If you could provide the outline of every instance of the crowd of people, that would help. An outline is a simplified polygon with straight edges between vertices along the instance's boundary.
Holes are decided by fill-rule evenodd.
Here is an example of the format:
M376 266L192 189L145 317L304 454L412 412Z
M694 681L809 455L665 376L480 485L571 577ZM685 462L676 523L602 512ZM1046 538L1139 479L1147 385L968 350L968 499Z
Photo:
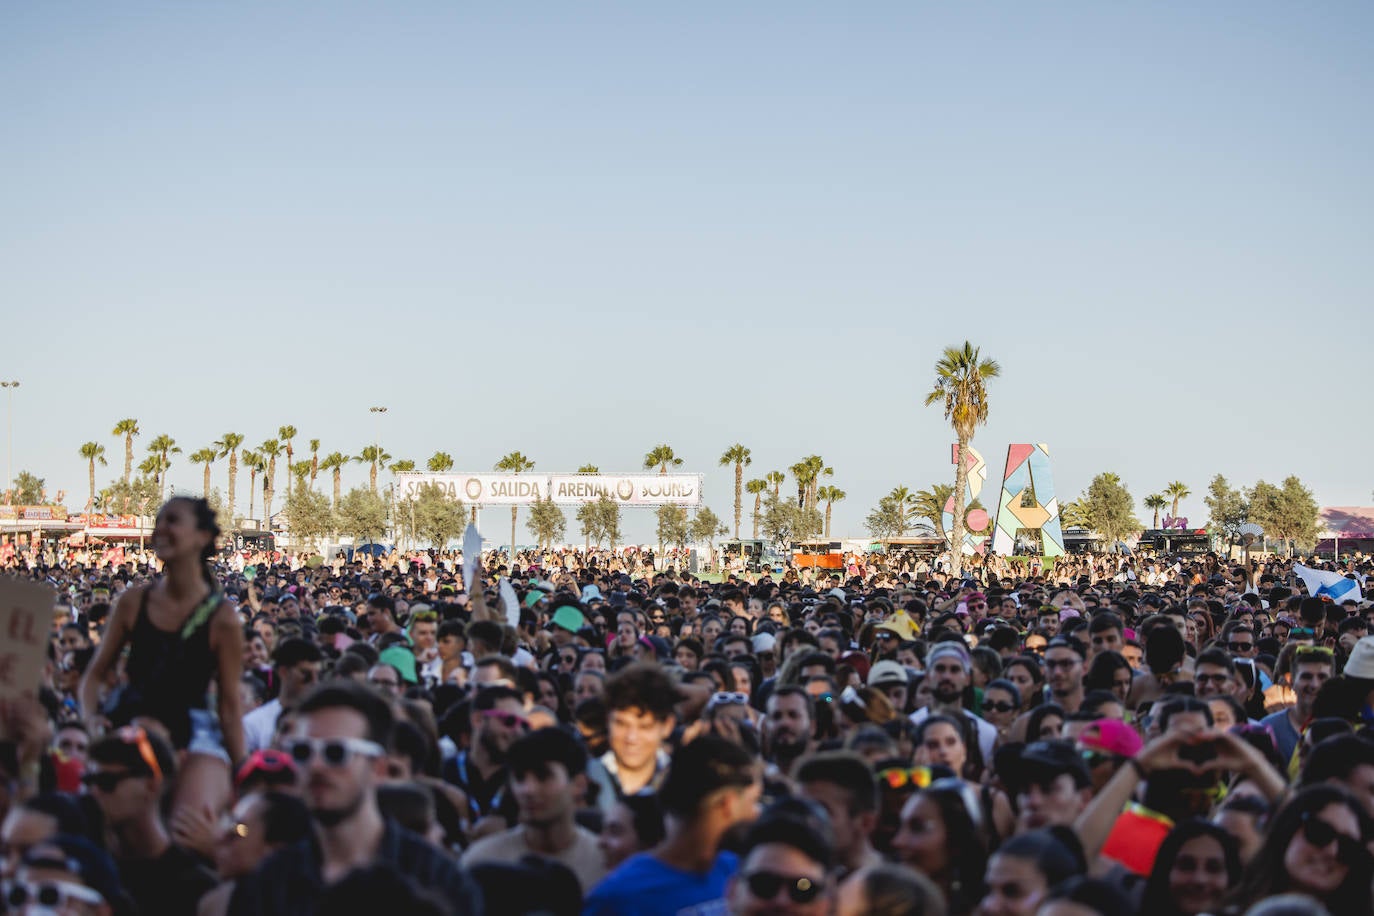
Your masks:
M86 914L488 913L1085 916L1234 914L1364 916L1374 912L1374 603L1311 596L1289 560L1162 557L1138 569L1104 556L1025 564L992 558L951 576L947 558L892 565L857 560L842 571L784 570L706 580L642 557L574 550L480 557L468 589L461 555L428 553L324 560L220 552L215 514L203 500L173 498L159 512L147 555L7 553L4 572L51 583L58 597L44 678L35 698L1 703L0 874L8 911ZM1373 563L1356 555L1326 567L1364 583Z

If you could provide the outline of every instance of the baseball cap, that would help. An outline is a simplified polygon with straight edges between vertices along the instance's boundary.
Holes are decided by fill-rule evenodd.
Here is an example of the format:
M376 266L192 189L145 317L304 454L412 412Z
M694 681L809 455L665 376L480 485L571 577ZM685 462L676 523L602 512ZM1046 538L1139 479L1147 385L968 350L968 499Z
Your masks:
M1115 719L1102 719L1087 725L1079 735L1078 744L1080 748L1120 757L1134 757L1143 746L1143 742L1136 730L1122 721Z
M905 685L909 683L909 677L905 667L896 661L888 660L882 660L873 665L868 674L867 681L868 686L875 687L891 684L900 684Z

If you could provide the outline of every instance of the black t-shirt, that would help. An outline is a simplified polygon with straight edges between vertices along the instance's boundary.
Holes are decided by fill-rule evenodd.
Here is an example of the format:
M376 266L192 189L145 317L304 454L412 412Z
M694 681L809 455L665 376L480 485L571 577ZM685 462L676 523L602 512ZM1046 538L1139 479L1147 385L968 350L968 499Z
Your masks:
M216 875L195 855L173 844L160 856L154 859L125 859L118 862L120 878L129 897L134 901L141 916L184 916L195 913L200 898L218 883Z

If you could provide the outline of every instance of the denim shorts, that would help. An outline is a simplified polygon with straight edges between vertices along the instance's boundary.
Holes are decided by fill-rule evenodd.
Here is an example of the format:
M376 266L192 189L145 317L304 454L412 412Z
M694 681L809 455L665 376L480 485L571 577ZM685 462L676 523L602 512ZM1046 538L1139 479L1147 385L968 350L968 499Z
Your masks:
M231 762L228 753L224 747L223 735L216 716L208 710L198 709L190 709L189 713L191 722L191 739L187 748L188 753L198 753L216 757L227 764Z

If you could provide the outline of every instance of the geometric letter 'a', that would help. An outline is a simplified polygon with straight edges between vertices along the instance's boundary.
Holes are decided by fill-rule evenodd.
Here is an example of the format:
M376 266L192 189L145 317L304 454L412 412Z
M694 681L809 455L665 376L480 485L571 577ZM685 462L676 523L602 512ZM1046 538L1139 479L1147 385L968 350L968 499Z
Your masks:
M1055 557L1065 553L1059 506L1056 495L1047 444L1014 444L1009 447L993 535L992 550L999 555L1008 556L1014 552L1018 529L1032 529L1039 533L1043 557Z

